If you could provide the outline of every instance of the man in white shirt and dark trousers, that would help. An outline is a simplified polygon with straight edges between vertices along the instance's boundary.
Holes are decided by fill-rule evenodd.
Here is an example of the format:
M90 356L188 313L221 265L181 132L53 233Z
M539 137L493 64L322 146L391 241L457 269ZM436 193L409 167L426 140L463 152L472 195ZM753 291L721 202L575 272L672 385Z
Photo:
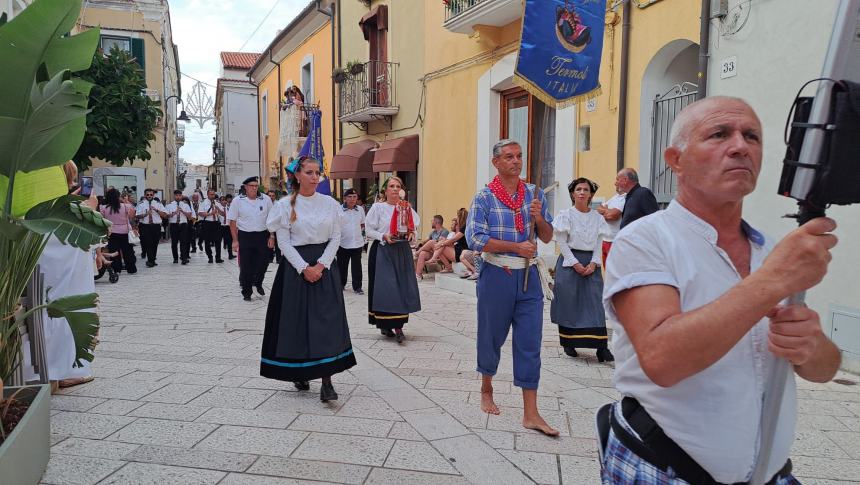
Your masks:
M606 268L606 263L612 242L619 231L626 198L626 194L616 180L616 193L607 201L599 206L596 211L603 216L610 230L610 234L604 235L602 245L602 256L603 268Z
M762 407L770 372L779 359L787 359L793 366L780 407L769 463L765 464L767 484L787 485L800 483L791 475L790 449L794 441L797 408L795 374L808 381L826 382L834 376L840 365L839 349L823 334L817 312L804 306L787 304L788 297L815 286L824 277L831 257L829 250L836 244L834 220L815 218L774 244L742 220L743 198L754 191L762 160L762 129L758 118L749 104L737 98L713 97L690 104L676 117L664 157L678 179L678 195L668 208L640 219L623 228L614 240L607 267L604 302L614 333L612 344L616 359L615 385L624 400L605 406L598 414L602 452L602 476L604 483L625 484L689 483L693 484L748 483L761 453Z
M250 301L253 286L261 296L265 294L262 284L270 259L271 250L274 248L275 236L269 233L266 224L268 214L273 205L271 200L268 196L258 193L259 182L257 177L250 177L243 182L246 194L235 198L232 202L227 216L230 226L233 239L233 250L239 252L240 280L244 301Z
M139 229L143 256L147 259L146 266L153 267L157 265L156 260L157 249L160 241L162 217L168 217L162 204L153 200L155 193L153 189L145 189L144 194L144 199L137 205L136 216L139 222Z
M183 265L187 265L189 260L190 238L190 228L189 221L193 219L194 215L190 206L187 202L183 201L183 195L182 191L178 189L174 191L174 201L169 204L165 207L168 217L171 242L171 247L173 258L173 263L178 263L181 255L181 260Z
M214 190L210 189L207 192L207 199L201 205L198 214L202 225L202 229L205 242L205 249L209 264L213 262L212 246L215 246L215 262L220 263L224 262L221 256L221 229L220 216L224 213L224 209L218 199Z
M337 252L337 258L342 286L345 291L348 270L351 266L352 274L352 288L356 294L363 295L362 284L363 277L362 270L362 254L365 241L363 231L365 220L364 208L357 205L358 197L356 190L351 188L344 192L344 200L343 211L341 215L341 235L340 246Z

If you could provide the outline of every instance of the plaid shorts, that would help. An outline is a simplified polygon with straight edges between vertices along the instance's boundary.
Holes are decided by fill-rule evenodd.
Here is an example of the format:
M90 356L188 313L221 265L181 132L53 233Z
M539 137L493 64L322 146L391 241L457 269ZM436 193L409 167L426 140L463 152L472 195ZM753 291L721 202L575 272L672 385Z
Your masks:
M601 477L603 485L688 485L687 481L677 478L671 467L665 472L641 458L620 442L614 431L610 430L606 448L603 454L603 461L601 465ZM790 475L778 479L775 485L801 485L797 479ZM628 431L632 431L626 423L621 423Z

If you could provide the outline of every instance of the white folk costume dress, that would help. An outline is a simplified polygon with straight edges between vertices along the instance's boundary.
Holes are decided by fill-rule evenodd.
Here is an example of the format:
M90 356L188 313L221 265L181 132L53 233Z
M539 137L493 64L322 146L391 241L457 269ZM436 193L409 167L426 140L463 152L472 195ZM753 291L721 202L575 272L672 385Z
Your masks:
M395 214L396 206L385 202L378 202L373 205L366 215L365 226L366 234L373 241L368 254L368 309L369 323L381 329L400 329L408 322L409 314L420 311L421 307L418 285L414 275L414 262L408 241L400 240L390 244L384 242L383 236L390 233L391 222ZM418 214L410 207L414 228L421 224Z
M607 348L608 340L605 321L605 314L602 302L603 280L600 267L602 252L602 236L611 232L603 217L597 211L581 212L575 206L560 212L553 221L554 236L561 250L555 269L554 298L551 305L551 321L559 326L559 335L561 346L568 348L591 348L598 349ZM592 262L598 267L589 276L581 276L572 267L577 263L586 266Z
M269 231L275 232L283 255L273 285L267 311L262 350L261 376L288 381L305 381L330 376L356 365L350 338L339 274L331 270L340 241L340 218L341 206L329 196L317 193L309 197L297 196L295 208L291 206L291 198L285 198L276 203L269 213L267 224ZM310 283L301 275L304 269L319 262L325 267L320 280ZM294 209L297 216L295 221L290 221Z

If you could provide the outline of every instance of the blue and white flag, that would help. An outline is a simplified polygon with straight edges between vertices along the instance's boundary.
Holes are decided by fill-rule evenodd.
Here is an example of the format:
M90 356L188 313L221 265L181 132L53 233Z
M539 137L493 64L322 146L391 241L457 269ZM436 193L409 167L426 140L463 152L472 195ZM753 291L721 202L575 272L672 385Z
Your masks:
M606 0L525 0L520 47L515 74L515 82L548 105L557 108L562 108L586 98L600 95L599 74L603 43Z
M327 195L331 195L331 189L324 159L324 151L322 139L321 110L314 110L309 112L309 118L308 122L309 126L308 135L305 143L298 154L298 158L305 157L309 157L319 161L321 165L321 178L320 183L317 188L317 192Z

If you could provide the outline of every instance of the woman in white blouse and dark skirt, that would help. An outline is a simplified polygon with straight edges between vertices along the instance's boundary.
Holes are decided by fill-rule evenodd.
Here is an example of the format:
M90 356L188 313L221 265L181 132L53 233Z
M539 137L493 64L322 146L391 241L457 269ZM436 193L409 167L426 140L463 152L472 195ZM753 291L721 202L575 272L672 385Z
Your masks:
M602 235L609 234L609 229L603 217L597 211L590 209L590 202L598 188L597 184L586 178L577 178L568 187L574 206L558 213L552 224L556 241L562 249L555 268L554 296L551 306L551 321L559 326L560 342L566 354L572 357L577 357L576 348L597 348L597 357L600 362L615 360L608 348L608 339L602 302L603 282L600 265L601 257Z
M401 196L403 181L397 177L390 177L385 185L385 201L375 203L367 213L365 224L366 235L373 240L368 256L368 305L369 323L380 329L382 334L388 337L395 337L399 344L404 341L403 326L408 320L410 313L420 311L420 297L417 282L413 272L414 263L409 242L415 239L415 229L420 223L418 215Z
M272 289L266 316L261 363L261 376L292 382L298 390L309 390L309 380L322 378L320 398L323 402L339 399L331 383L331 376L354 366L356 362L351 344L340 279L337 271L331 271L340 242L340 206L332 197L315 192L320 180L320 162L311 158L303 157L291 165L293 192L291 197L279 200L270 211L267 221L268 231L276 233L282 257Z

